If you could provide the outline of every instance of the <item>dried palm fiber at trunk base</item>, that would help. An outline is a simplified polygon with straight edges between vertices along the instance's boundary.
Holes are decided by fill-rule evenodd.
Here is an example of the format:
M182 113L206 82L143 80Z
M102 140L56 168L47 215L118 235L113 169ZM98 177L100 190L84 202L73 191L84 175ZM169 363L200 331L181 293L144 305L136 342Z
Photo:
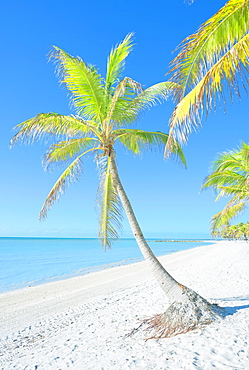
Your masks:
M183 287L183 302L173 302L165 312L161 314L158 314L143 321L149 326L145 329L152 333L151 338L166 338L185 333L192 330L197 329L209 324L215 320L220 319L224 317L224 310L215 304L211 304L191 289Z

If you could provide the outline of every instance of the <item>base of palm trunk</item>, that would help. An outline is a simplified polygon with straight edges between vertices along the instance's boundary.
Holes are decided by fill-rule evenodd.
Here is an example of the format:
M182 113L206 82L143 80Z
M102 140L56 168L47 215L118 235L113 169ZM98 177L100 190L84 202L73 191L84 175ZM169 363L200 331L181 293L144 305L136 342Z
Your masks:
M146 330L149 330L152 334L150 338L166 338L185 333L192 330L197 329L209 324L215 320L224 317L224 310L215 304L211 304L191 289L184 287L183 292L183 298L182 302L173 302L164 313L155 315L155 316L144 321L147 325Z

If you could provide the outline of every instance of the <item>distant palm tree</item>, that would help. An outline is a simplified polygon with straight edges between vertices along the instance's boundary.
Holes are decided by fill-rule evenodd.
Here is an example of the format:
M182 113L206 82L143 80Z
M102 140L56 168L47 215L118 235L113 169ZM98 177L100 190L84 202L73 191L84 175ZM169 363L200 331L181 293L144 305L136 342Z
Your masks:
M235 226L237 226L237 232L236 239L241 239L247 241L248 239L248 223L244 224L245 223L242 223L242 222Z
M213 16L200 26L197 32L189 36L182 41L178 55L172 62L170 72L172 75L170 80L175 83L174 88L174 96L177 104L170 119L170 124L169 139L166 146L165 155L169 155L175 139L184 145L192 131L197 129L201 126L202 116L206 116L211 109L215 109L217 98L225 103L226 97L225 88L230 90L230 96L232 101L234 95L239 96L241 86L247 87L248 81L249 49L249 0L230 0Z
M234 225L230 225L228 224L226 225L221 229L214 232L217 236L222 236L220 237L227 239L225 238L236 240L243 240L248 241L249 233L249 222L245 223L245 224L241 222L241 223Z
M231 198L222 211L213 216L211 223L212 233L227 226L232 219L240 214L245 208L249 201L249 145L243 142L242 142L239 148L222 154L218 158L214 163L212 173L206 178L202 188L213 188L217 193L216 201L223 196L228 196Z
M42 113L22 123L17 126L18 133L12 138L12 145L21 140L30 144L36 139L53 135L60 140L50 146L44 161L45 167L58 162L70 162L49 193L40 213L40 218L44 218L51 206L64 191L66 186L79 177L82 166L82 157L92 153L100 171L100 181L98 199L100 210L99 235L105 248L111 246L111 242L118 237L118 230L121 225L121 207L123 206L129 221L132 231L144 257L149 263L156 278L172 304L167 314L163 314L148 321L150 327L158 326L159 336L168 336L184 332L210 322L216 317L217 309L191 290L178 283L164 268L150 249L144 237L137 221L130 203L120 180L116 163L116 142L120 143L127 149L136 154L140 153L142 149L157 146L165 146L169 136L161 132L149 132L126 127L135 120L141 111L166 99L168 92L174 84L170 82L159 83L143 90L140 84L128 77L120 79L124 66L124 62L132 47L132 36L130 33L109 55L105 80L94 66L85 64L79 57L73 57L58 47L54 47L51 56L57 63L61 79L71 94L71 100L76 112L77 116L66 116L55 113ZM173 151L185 165L185 158L179 145L174 141Z
M224 226L220 232L220 234L222 237L223 238L236 239L237 237L237 229L238 231L237 225L232 225L226 224L228 225Z

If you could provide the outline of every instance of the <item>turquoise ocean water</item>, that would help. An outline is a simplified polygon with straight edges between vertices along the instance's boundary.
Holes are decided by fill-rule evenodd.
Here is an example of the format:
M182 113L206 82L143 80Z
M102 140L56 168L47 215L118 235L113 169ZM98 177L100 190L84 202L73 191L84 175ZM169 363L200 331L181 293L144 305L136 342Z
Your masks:
M139 249L134 239L121 239L114 243L112 249L105 252L97 239L89 238L28 238L0 238L0 293L3 292L22 288L30 285L34 285L56 280L82 275L102 269L138 261L143 259ZM203 245L208 243L203 241L193 242L177 242L173 241L165 242L158 242L159 239L146 239L154 253L158 256Z

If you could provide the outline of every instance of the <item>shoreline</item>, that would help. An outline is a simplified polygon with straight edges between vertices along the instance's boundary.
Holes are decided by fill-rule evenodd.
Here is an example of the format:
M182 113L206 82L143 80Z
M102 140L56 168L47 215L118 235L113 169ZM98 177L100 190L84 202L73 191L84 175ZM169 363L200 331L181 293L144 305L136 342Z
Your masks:
M185 239L157 239L159 240L155 240L155 242L188 242L195 243L193 242L199 243L203 243L208 242L212 244L212 243L216 241L215 240L211 240L203 239L205 240Z
M15 331L22 323L36 322L37 319L44 319L54 312L49 307L52 301L56 310L62 312L80 304L84 304L94 299L102 298L110 293L118 292L120 290L127 289L133 286L133 284L145 283L151 280L155 280L145 260L111 267L82 275L65 278L39 284L30 285L22 288L0 293L0 339L5 331L4 327ZM217 242L212 244L197 246L186 250L178 251L157 257L170 273L175 274L171 270L171 266L180 261L182 264L186 257L190 258L196 254L202 254L207 247L215 247ZM6 313L5 307L9 307ZM28 309L32 306L32 310Z
M70 367L76 369L139 369L143 368L154 369L210 369L204 362L216 364L218 369L223 369L219 363L241 368L249 368L249 289L249 245L244 242L218 241L210 244L176 252L158 258L169 272L181 283L195 290L213 303L229 308L231 314L221 323L215 323L200 331L192 332L161 341L152 340L144 342L146 335L143 331L124 341L124 336L136 326L139 319L161 312L167 308L168 302L148 269L145 261L119 266L85 275L29 287L0 294L0 342L4 349L0 361L4 369L14 368L23 369L27 365L42 369L50 369ZM189 366L185 367L184 361L189 361ZM73 348L66 344L74 343Z
M66 255L70 261L70 248L65 248L65 244L62 245L65 255L61 258L60 262L57 267L53 270L51 259L53 262L54 256L52 255L48 256L40 254L40 259L43 261L41 265L37 265L35 260L28 256L26 251L24 255L29 261L29 265L23 264L18 270L18 266L14 269L11 264L11 260L6 256L7 267L4 268L4 256L3 259L3 265L2 278L0 282L0 294L15 290L19 290L31 286L35 286L50 282L55 282L60 280L64 280L115 267L123 265L128 265L139 261L143 261L143 257L138 248L134 238L128 239L133 245L133 250L128 243L128 252L122 252L127 246L120 248L119 244L127 239L120 239L116 245L113 253L100 256L99 258L93 259L85 251L85 245L76 257L76 253L75 245L72 245L71 253L74 256L67 267ZM146 239L156 255L159 256L173 253L177 251L196 247L207 243L211 244L211 242L206 240L199 240L193 243L191 239L190 245L186 245L184 239L182 244L180 240L172 245L172 240L168 240ZM36 274L36 271L25 276L25 268L28 273L30 266L32 272L32 262L37 266L37 270L45 268L46 263L49 267L48 272L43 270L44 274ZM163 241L169 241L172 248L168 246L164 246L154 242L160 242ZM73 240L72 238L64 239L55 238L56 241L61 240L65 242L65 240ZM94 241L98 239L88 238L86 240ZM60 268L60 264L64 264L66 268ZM13 275L12 281L8 274ZM24 258L19 255L15 258ZM79 260L83 263L74 262ZM178 242L181 244L178 249ZM59 247L55 245L55 250ZM96 247L100 248L99 243ZM116 254L121 252L120 256ZM14 276L18 276L17 280ZM5 280L5 285L2 284ZM29 238L22 238L25 240ZM31 238L36 240L38 238ZM101 253L98 248L99 254ZM82 240L78 238L77 240ZM44 248L44 246L39 247Z

